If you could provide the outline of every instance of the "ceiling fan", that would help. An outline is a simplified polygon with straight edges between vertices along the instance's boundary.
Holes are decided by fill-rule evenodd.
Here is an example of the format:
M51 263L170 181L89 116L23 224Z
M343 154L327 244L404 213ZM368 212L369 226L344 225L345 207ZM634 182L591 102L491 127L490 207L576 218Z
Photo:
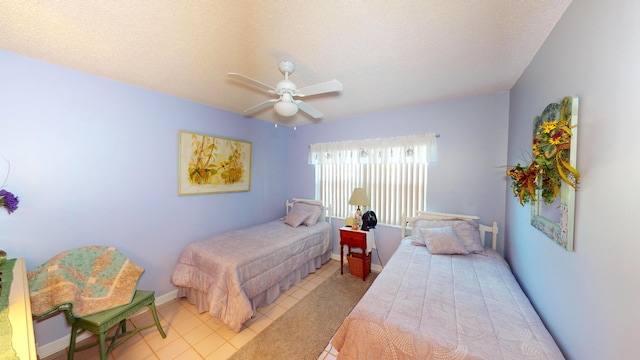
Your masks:
M244 111L246 114L254 113L272 105L277 114L286 117L294 116L299 110L301 110L314 118L321 118L323 113L302 100L294 99L296 97L303 97L321 94L325 93L341 91L343 87L341 83L334 79L330 81L298 89L296 85L289 79L289 75L295 70L295 66L293 62L286 60L279 62L279 70L284 76L284 80L279 81L275 88L261 82L238 73L228 73L228 77L241 81L258 88L271 94L277 95L279 99L271 99L254 106Z

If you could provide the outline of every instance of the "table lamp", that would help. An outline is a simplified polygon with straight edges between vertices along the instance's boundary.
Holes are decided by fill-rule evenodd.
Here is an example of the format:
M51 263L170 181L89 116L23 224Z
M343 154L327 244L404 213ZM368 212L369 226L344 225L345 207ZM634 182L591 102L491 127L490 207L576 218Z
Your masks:
M361 222L362 216L362 212L360 206L370 206L370 201L368 197L364 188L355 188L353 191L351 196L349 200L349 205L356 205L357 209L354 216L354 228L359 227Z

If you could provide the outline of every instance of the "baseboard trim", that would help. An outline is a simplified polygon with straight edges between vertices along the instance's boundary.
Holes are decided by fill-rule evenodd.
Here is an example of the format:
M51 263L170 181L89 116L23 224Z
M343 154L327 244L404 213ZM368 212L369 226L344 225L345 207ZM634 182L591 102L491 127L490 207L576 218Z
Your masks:
M70 334L41 346L37 346L37 353L39 358L47 357L67 348L69 346L70 338ZM156 297L155 301L155 305L159 306L170 301L171 301L177 297L178 290L177 289L158 297ZM76 342L82 341L88 338L92 334L88 333L82 333L77 336ZM149 310L146 307L130 317L134 317Z

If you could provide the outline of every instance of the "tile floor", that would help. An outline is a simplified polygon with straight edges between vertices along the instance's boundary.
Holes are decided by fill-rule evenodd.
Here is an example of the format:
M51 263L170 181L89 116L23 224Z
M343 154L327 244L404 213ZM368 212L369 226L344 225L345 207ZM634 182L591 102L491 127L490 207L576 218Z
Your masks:
M163 339L160 335L155 326L141 331L109 353L109 359L156 360L181 359L188 360L209 359L222 360L228 358L244 345L336 271L340 269L339 261L331 260L284 293L271 305L257 309L258 314L244 324L240 332L236 333L220 323L216 323L207 313L199 314L194 306L182 298L157 306L158 315L167 337ZM154 323L149 310L130 318L127 328ZM96 346L76 353L74 360L99 359L99 354ZM336 358L337 352L329 344L317 360L328 360ZM41 360L59 360L68 359L66 349ZM91 338L84 341L92 341Z

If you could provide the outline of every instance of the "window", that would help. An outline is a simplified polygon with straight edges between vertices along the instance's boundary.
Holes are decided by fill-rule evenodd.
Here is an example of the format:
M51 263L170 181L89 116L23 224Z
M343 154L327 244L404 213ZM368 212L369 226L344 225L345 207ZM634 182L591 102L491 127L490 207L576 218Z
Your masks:
M309 162L316 165L316 198L332 206L334 217L351 217L356 209L347 203L354 188L359 187L365 188L371 201L370 209L376 212L378 223L400 225L403 215L414 215L416 211L426 209L427 163L436 160L437 153L434 133L428 135L319 144L311 145Z

